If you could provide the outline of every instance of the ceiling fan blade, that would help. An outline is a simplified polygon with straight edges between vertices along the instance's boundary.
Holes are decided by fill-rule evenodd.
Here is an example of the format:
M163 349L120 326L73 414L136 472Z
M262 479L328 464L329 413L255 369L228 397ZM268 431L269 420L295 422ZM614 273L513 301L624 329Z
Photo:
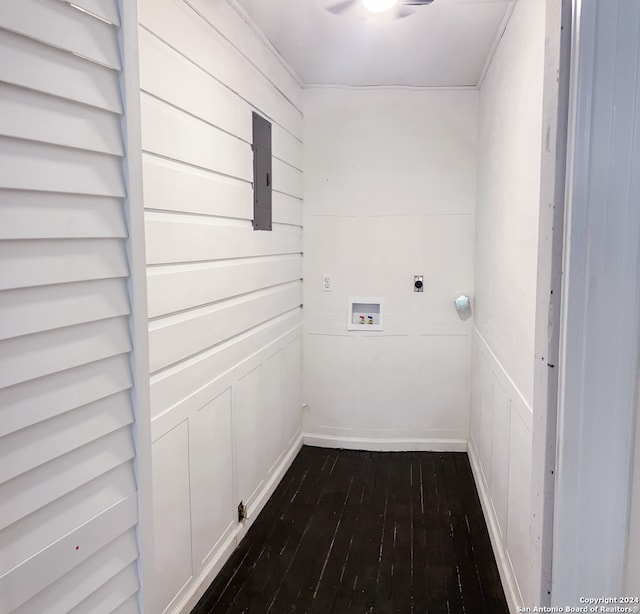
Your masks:
M326 10L332 13L337 15L341 14L345 12L351 8L356 4L358 0L345 0L332 6L326 8Z
M434 0L403 0L401 4L408 6L422 6L427 5L433 3Z

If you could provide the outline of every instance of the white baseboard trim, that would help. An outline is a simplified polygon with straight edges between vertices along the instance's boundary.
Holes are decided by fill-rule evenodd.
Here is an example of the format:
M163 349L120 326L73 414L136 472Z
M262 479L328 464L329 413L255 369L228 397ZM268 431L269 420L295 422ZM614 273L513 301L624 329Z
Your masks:
M303 432L302 437L304 445L327 448L374 451L408 451L467 452L467 441L462 439L392 438L367 438L323 435Z
M509 610L512 614L516 614L524 604L522 598L508 553L503 543L497 519L485 479L478 460L478 454L472 441L469 441L467 450L474 479L479 496L484 516L505 595Z
M238 538L238 542L242 539L279 484L303 445L303 434L299 431L297 435L293 440L288 450L261 490L247 509L247 519L244 524L240 525L240 532Z
M174 614L188 614L194 608L236 548L280 482L303 445L303 436L300 432L295 438L278 466L272 473L271 477L264 485L251 508L246 523L237 525L225 540L218 552L211 559L202 571L197 579L191 581L185 593L165 611Z
M186 587L186 592L178 599L171 604L168 608L164 610L163 614L187 614L193 609L229 558L237 546L237 537L239 529L237 528L231 532L218 551L211 559L202 571L199 577L189 583L191 586Z

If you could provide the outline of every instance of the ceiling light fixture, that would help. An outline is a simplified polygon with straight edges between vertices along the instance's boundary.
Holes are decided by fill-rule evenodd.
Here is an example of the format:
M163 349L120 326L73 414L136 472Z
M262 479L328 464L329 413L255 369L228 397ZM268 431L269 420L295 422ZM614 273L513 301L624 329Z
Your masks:
M362 4L367 10L372 12L379 13L385 12L390 10L396 6L399 0L362 0Z

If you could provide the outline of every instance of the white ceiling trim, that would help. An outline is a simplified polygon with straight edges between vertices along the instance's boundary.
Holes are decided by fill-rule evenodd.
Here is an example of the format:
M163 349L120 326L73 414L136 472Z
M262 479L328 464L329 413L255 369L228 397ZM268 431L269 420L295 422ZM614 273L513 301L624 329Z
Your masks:
M476 85L465 86L433 86L411 85L356 85L334 84L321 84L304 84L304 89L329 89L352 90L402 90L425 91L474 91L479 89Z
M259 39L283 67L292 77L300 87L304 88L307 85L268 39L264 33L257 25L237 0L226 0L232 8L251 29Z
M477 89L481 88L487 73L493 61L495 54L513 13L515 6L516 0L511 0L509 3L499 30L487 56L485 63L481 71L477 84Z

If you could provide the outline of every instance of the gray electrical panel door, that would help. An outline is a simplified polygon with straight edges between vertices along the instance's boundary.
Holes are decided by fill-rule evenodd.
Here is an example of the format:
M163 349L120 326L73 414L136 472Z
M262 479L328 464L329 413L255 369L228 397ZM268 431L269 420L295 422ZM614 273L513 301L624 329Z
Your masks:
M254 230L272 230L272 164L271 123L254 112L253 117L253 140L254 168L254 215L253 224Z

